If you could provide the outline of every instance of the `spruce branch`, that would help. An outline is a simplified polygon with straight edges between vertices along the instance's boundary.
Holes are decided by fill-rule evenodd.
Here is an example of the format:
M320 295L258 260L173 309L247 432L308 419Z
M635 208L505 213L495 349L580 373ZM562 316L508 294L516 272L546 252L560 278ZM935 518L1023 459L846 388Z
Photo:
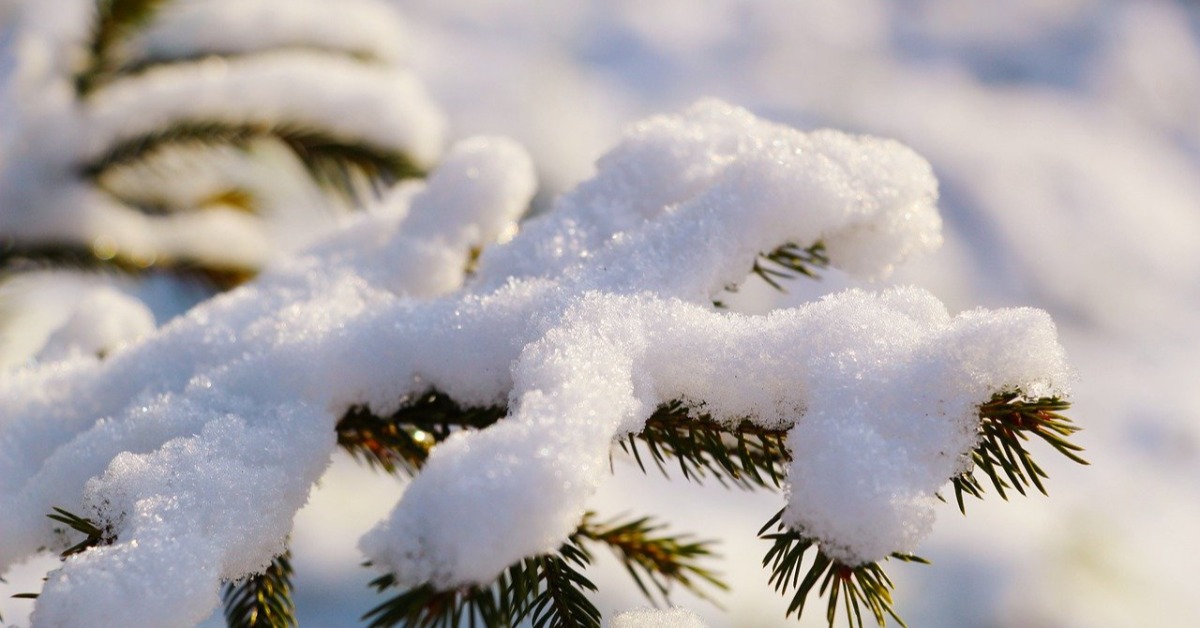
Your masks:
M678 584L709 600L704 585L724 590L728 588L713 572L699 565L697 561L713 556L711 541L691 541L687 535L662 534L664 527L645 517L619 523L617 519L597 523L595 514L588 512L566 542L554 552L523 559L510 566L491 584L440 591L427 584L404 591L368 612L362 619L370 621L371 628L398 626L429 628L448 628L461 625L512 626L528 618L534 627L593 628L600 626L600 613L589 597L597 588L582 572L594 561L587 545L598 544L609 547L622 562L648 600L669 602L671 586ZM387 574L371 582L380 593L396 585L395 575Z
M793 243L787 243L769 252L761 254L755 262L752 271L775 289L786 292L780 281L802 276L812 279L819 279L818 271L828 268L830 261L823 242L819 241L807 247L802 247Z
M297 626L292 595L291 577L293 573L290 561L291 554L289 549L275 558L263 573L251 576L239 582L225 583L222 592L225 621L230 628L285 628Z
M591 564L592 557L578 542L577 533L555 552L521 560L506 569L496 581L486 586L472 586L440 591L427 584L407 590L381 604L364 615L362 619L370 621L370 628L401 626L413 628L455 628L464 624L471 626L512 626L528 616L536 628L599 628L601 615L586 594L597 588L579 571ZM396 577L386 573L371 583L380 593L396 585Z
M587 596L585 591L595 592L597 587L578 570L589 566L592 556L578 544L578 539L573 535L556 553L540 557L543 590L533 599L530 612L533 628L600 628L601 614Z
M232 288L250 279L254 274L253 270L231 266L222 266L196 260L172 258L164 255L157 256L152 260L130 256L126 250L103 251L84 244L58 241L37 243L19 243L9 240L0 243L0 280L24 272L32 272L42 270L68 270L88 272L109 272L133 276L143 276L169 269L172 276L185 280L193 280L222 290Z
M733 427L713 420L709 415L695 412L682 402L674 401L660 406L646 422L643 431L620 440L622 450L632 455L640 468L647 471L640 448L645 447L654 463L665 476L668 458L674 458L685 478L699 482L710 475L723 485L733 485L744 489L781 487L784 474L784 464L790 459L785 446L786 429L764 428L745 419Z
M383 187L401 179L423 176L424 172L410 157L392 148L372 144L368 139L341 137L308 123L294 121L233 123L210 120L181 120L163 128L118 142L97 158L78 166L79 175L95 180L111 169L126 164L142 161L155 152L172 145L229 146L245 148L255 139L273 138L281 142L295 154L316 182L354 202L358 200L363 181Z
M468 626L510 626L511 622L508 616L500 611L497 600L497 592L491 588L473 587L440 592L428 584L401 592L363 615L361 619L369 622L369 628L383 628L395 626L403 626L417 628L456 628L462 625L465 619ZM381 593L397 585L393 574L386 574L373 580L370 585Z
M110 525L102 527L97 523L89 519L79 516L61 508L53 507L54 513L46 514L48 518L66 525L71 529L84 534L85 538L62 552L59 556L64 559L102 545L111 545L115 540L115 534ZM56 528L55 532L59 534L66 534L66 528Z
M96 0L96 17L90 42L89 57L87 62L75 77L76 94L86 97L101 85L111 79L121 64L115 53L118 42L152 19L156 11L164 4L164 0Z
M648 600L655 603L655 593L651 591L650 586L654 588L660 601L669 604L672 585L678 584L703 599L713 601L703 586L711 586L724 591L729 587L712 571L701 566L698 561L716 556L712 550L713 541L690 541L690 535L666 535L661 533L666 526L644 517L622 522L616 518L603 522L596 522L594 513L588 512L583 519L575 536L609 546Z
M501 406L463 407L441 391L431 390L403 402L400 409L388 416L378 416L365 406L354 406L348 409L336 426L339 445L357 459L392 474L401 471L410 476L415 475L434 446L459 429L481 429L497 422L505 416L507 409Z
M1061 413L1070 407L1069 403L1058 397L1026 398L1018 391L998 392L979 408L979 443L972 453L973 469L952 479L958 506L965 513L964 495L982 498L985 487L973 473L980 469L988 478L1002 499L1007 499L1006 489L1013 489L1025 496L1027 488L1032 487L1046 495L1046 490L1042 481L1048 477L1044 470L1036 463L1025 446L1031 435L1037 437L1074 462L1085 465L1089 463L1079 455L1083 447L1066 440L1081 429Z
M201 63L215 56L228 62L261 54L266 51L260 50L233 50L159 51L155 56L127 60L111 71L110 78L137 76L157 67ZM384 66L388 63L373 51L366 48L354 49L325 46L314 42L273 45L268 49L272 53L320 54L345 57L363 64Z
M879 626L886 626L886 616L890 616L902 626L906 625L893 609L892 593L894 585L878 563L873 562L860 565L848 565L829 557L821 550L817 541L785 526L781 521L783 510L779 510L759 531L759 538L771 541L772 545L763 559L763 566L770 569L769 583L780 593L786 596L790 589L794 589L787 611L787 617L794 613L798 618L802 615L806 601L816 587L818 596L824 596L828 593L826 615L827 623L832 627L836 620L840 600L849 625L858 628L863 626L863 605L868 610ZM890 557L901 561L928 564L924 559L909 554L893 553ZM812 560L804 570L805 557L812 549L816 550Z
M620 448L632 455L642 470L646 471L644 450L665 475L668 458L675 458L687 479L699 481L711 476L724 485L732 484L744 488L777 488L781 485L788 456L784 443L786 428L762 428L747 420L731 427L692 410L680 400L659 406L640 432L619 441ZM400 409L389 416L378 416L365 406L351 407L336 426L340 445L358 459L391 473L402 471L409 475L415 474L433 447L458 429L483 429L503 419L508 411L504 406L463 407L440 391L430 390L403 403Z
M101 526L96 522L58 507L53 507L54 512L47 514L48 518L67 526L67 528L57 527L53 530L58 536L64 536L68 534L68 528L84 534L84 538L59 554L62 560L102 545L112 545L116 540L115 533L110 525ZM10 597L17 599L35 599L39 598L39 593L18 593Z

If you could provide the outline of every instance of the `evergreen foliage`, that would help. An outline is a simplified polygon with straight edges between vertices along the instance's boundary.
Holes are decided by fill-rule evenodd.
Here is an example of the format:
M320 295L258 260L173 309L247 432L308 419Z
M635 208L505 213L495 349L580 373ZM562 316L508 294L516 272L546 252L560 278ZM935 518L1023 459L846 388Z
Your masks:
M694 414L682 403L677 401L662 406L649 418L643 431L630 435L619 443L623 451L629 453L642 470L646 470L641 451L644 446L656 466L668 478L667 461L673 458L684 478L699 482L710 475L723 485L733 485L743 489L766 488L780 488L785 474L783 465L788 459L784 442L787 429L767 429L746 420L733 427L720 424L705 414Z
M997 394L980 407L980 442L972 454L974 469L983 471L1002 499L1007 499L1006 489L1014 489L1024 496L1030 485L1045 495L1046 490L1042 482L1047 476L1024 445L1031 435L1043 440L1061 454L1079 464L1089 464L1079 454L1083 448L1065 439L1081 429L1060 413L1070 407L1069 403L1057 397L1027 399L1017 390ZM972 472L955 477L952 481L959 509L965 514L964 494L981 499L985 488Z
M734 426L724 425L678 401L661 406L647 421L643 431L620 440L619 447L645 471L642 448L666 476L668 464L677 464L685 479L701 482L710 475L723 484L748 489L778 489L789 454L783 441L790 425L768 430L746 420ZM845 565L825 555L815 540L780 524L781 510L759 530L759 537L772 543L762 563L770 570L769 583L784 596L791 595L787 613L799 616L813 591L827 599L826 618L832 627L841 608L851 626L863 626L863 607L881 627L889 616L904 625L893 607L891 593L895 586L879 564ZM415 474L435 445L458 429L482 429L504 418L505 407L464 408L437 390L409 402L390 416L378 417L362 406L350 409L338 425L339 445L367 464L391 473ZM980 440L971 457L1005 499L1004 487L1036 486L1044 492L1045 474L1022 444L1032 433L1075 462L1087 464L1078 454L1081 447L1064 439L1080 429L1060 413L1070 406L1059 398L1028 399L1014 391L999 393L979 406ZM672 586L681 586L705 598L709 595L698 586L702 582L722 590L728 587L713 572L692 561L712 557L712 542L688 542L684 536L650 537L661 528L646 518L596 525L590 512L571 538L604 542L614 550L643 594L651 601L666 600ZM509 608L522 609L519 599L502 597L531 567L524 561L513 566L490 587L439 593L427 585L405 592L368 614L380 626L452 626L458 623L430 623L435 616L447 622L474 617L482 618L486 625L508 625L522 614L495 624L503 600ZM982 498L982 487L971 472L953 479L961 508L963 492ZM893 560L926 564L925 560L910 554L892 553ZM591 556L584 551L573 562L582 568L589 564ZM387 583L380 590L394 586L395 578L384 577L376 582ZM804 570L805 556L813 557Z
M830 260L826 253L824 243L819 241L805 248L792 243L787 243L769 252L763 253L755 262L751 272L777 290L784 291L784 286L781 281L801 276L815 279L819 277L819 272L829 266Z
M423 175L423 169L403 146L389 145L369 137L348 135L328 127L320 118L296 118L279 113L252 121L233 123L219 120L164 117L157 127L136 136L116 139L79 164L61 164L71 175L128 209L152 216L202 211L209 205L181 199L159 199L147 204L136 190L120 189L109 182L110 174L132 166L153 165L158 157L170 149L186 151L195 162L222 149L233 149L247 154L257 140L280 144L303 165L310 179L327 191L330 211L343 211L361 206L397 180ZM131 56L123 44L150 24L169 3L163 0L95 0L95 11L86 53L72 81L81 111L107 88L132 81L153 68L268 55L282 49L268 49L250 52L199 51L187 58ZM257 269L212 259L189 259L159 251L151 258L139 257L137 252L94 250L92 241L54 240L16 240L9 237L1 244L0 275L51 268L113 272L138 275L165 270L186 279L209 280L215 289L224 290L252 276ZM217 196L221 206L238 208L255 215L267 214L257 191L230 182ZM363 64L380 64L361 51L312 48L313 53Z
M553 552L523 559L509 566L493 583L442 591L428 584L399 591L361 617L372 627L512 626L528 618L535 627L601 626L601 614L589 597L597 588L586 576L596 546L610 549L650 602L664 603L678 586L707 599L727 586L706 562L716 556L713 543L674 533L647 516L601 519L587 512L568 541ZM302 162L311 177L351 206L397 180L424 174L416 162L397 147L376 145L364 138L345 137L307 121L283 119L242 124L184 119L115 144L75 170L77 175L118 200L147 214L174 213L196 208L146 206L105 185L105 177L115 169L146 161L169 147L246 149L251 142L265 139L283 144ZM682 399L659 406L642 430L615 443L645 472L649 461L665 475L675 465L686 481L702 482L711 477L721 484L749 490L781 488L789 455L785 440L790 424L768 429L746 420L731 424L719 421ZM1020 391L1004 391L980 403L978 445L972 453L972 470L952 479L958 506L965 513L964 494L982 498L985 488L975 472L981 470L1004 500L1010 488L1024 495L1030 486L1044 493L1046 475L1025 445L1033 435L1076 463L1085 464L1078 445L1066 440L1079 429L1063 413L1070 405L1060 398L1025 398ZM834 626L840 607L850 625L862 627L865 615L883 626L889 616L902 624L892 602L893 583L876 562L849 566L827 556L817 541L781 524L781 510L757 534L770 544L763 560L771 586L790 599L787 614L800 616L813 592L827 599L826 619ZM509 409L502 406L466 407L441 391L433 390L404 401L396 411L384 417L361 405L348 408L336 426L338 445L367 466L404 478L416 476L435 447L459 430L481 430L504 419ZM141 72L155 62L120 58L119 41L152 19L162 0L99 0L88 59L75 78L77 97L84 101L131 72ZM225 586L222 597L229 627L295 626L289 551L277 557L264 573ZM0 272L50 267L106 267L129 273L144 273L149 265L123 254L100 256L85 242L4 242L0 252ZM781 291L786 279L815 278L831 263L822 242L805 247L790 243L762 254L749 271ZM248 279L254 270L162 256L153 262L183 276L196 273L220 289ZM65 558L114 541L112 532L81 516L57 508L49 517L84 537L60 553ZM256 212L253 192L232 186L224 192L224 203ZM380 594L400 588L395 574L384 574L370 583ZM892 554L899 562L926 562L912 555Z
M291 577L293 572L290 562L290 551L286 551L274 559L264 572L247 578L241 582L225 584L222 593L225 620L230 628L286 628L298 625L295 616L295 610L291 595Z
M104 83L113 79L122 69L123 63L114 53L120 41L152 18L154 13L163 4L163 0L96 0L96 18L93 29L87 62L75 77L76 92L81 97L86 97L93 92Z
M489 586L440 591L429 585L409 589L384 602L363 616L371 628L406 626L425 628L451 628L459 626L512 626L528 616L535 627L600 627L600 613L584 592L594 592L597 587L578 570L590 564L593 556L578 544L578 531L554 553L527 558L511 566ZM395 585L395 576L388 574L373 580L372 585L381 592Z
M515 562L491 584L440 591L427 584L401 591L362 616L372 628L391 627L511 626L529 617L535 626L601 626L599 612L587 596L597 589L584 573L594 560L589 545L608 546L649 602L669 604L671 591L678 586L711 601L710 589L727 590L729 585L701 562L715 557L712 541L694 541L688 535L664 534L665 527L648 517L600 521L590 512L585 515L570 540L554 552ZM777 489L788 454L783 442L787 427L769 431L746 421L734 426L723 425L702 414L692 415L681 401L659 407L641 432L618 443L645 471L639 450L645 447L664 475L669 461L677 464L685 478L699 482L710 475L722 483L746 489ZM773 589L790 598L787 614L801 615L811 594L826 597L826 619L832 627L843 610L850 626L864 626L864 610L882 627L889 617L905 625L893 607L893 584L879 563L848 565L826 556L817 541L781 524L782 509L759 530L758 537L771 542L763 560ZM441 392L433 391L415 398L389 416L377 416L361 405L349 409L337 425L339 446L370 467L406 477L416 475L434 446L459 429L483 429L504 418L505 407L463 407ZM980 405L980 442L972 455L976 469L982 470L1005 499L1004 489L1033 486L1044 492L1045 474L1022 444L1032 433L1072 460L1084 464L1079 446L1064 439L1080 429L1060 413L1070 406L1059 398L1024 399L1019 392L1005 392ZM226 586L223 595L228 626L295 626L289 552L276 559L265 573ZM61 554L65 558L114 539L92 521L58 508L49 517L86 536ZM970 472L953 479L961 509L963 493L982 498L981 484ZM370 584L381 593L397 587L396 576L385 573ZM893 560L926 564L925 560L910 554L892 553Z
M111 530L101 528L94 522L60 508L55 508L53 513L48 514L47 517L53 520L64 524L74 531L84 534L84 538L60 553L60 557L64 559L74 555L79 554L98 546L111 544L115 538ZM60 528L55 531L62 535L67 535L66 529Z
M849 624L858 628L863 626L861 606L865 604L880 627L885 625L887 615L902 625L906 625L893 609L891 595L894 585L878 563L847 565L829 557L821 551L816 541L795 530L789 529L781 523L782 509L759 530L759 537L772 542L772 546L763 559L763 566L769 568L771 573L769 581L776 591L786 596L790 588L795 590L786 613L790 616L794 612L798 619L802 614L806 600L819 581L818 594L823 596L828 592L826 618L831 627L837 615L839 598L843 604ZM925 560L910 554L893 553L891 557L902 561L929 564ZM815 555L806 572L800 568L809 549L816 549Z

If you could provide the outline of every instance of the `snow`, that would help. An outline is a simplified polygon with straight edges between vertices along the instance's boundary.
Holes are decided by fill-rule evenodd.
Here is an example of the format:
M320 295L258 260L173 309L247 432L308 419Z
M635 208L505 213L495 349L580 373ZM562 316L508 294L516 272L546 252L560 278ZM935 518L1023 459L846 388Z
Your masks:
M716 93L759 114L804 128L825 125L899 138L928 158L942 183L945 244L937 253L900 267L887 282L923 285L955 312L981 304L993 307L1033 304L1052 313L1079 373L1072 414L1087 430L1078 436L1094 466L1076 469L1043 448L1034 453L1051 475L1049 499L968 502L968 517L959 517L953 505L940 507L938 531L921 545L933 568L890 566L901 613L911 625L952 626L984 622L997 625L1102 626L1197 624L1189 557L1200 549L1191 531L1200 522L1195 394L1197 301L1197 106L1199 92L1195 5L1171 1L1023 0L973 10L945 3L857 0L833 4L764 0L759 2L661 3L566 1L544 8L509 2L396 0L411 27L404 48L449 115L452 134L506 132L530 148L542 176L541 204L591 174L593 161L626 121ZM678 597L712 624L783 625L784 600L766 585L753 532L782 505L779 496L700 492L680 478L660 483L617 465L617 481L601 488L596 510L674 514L676 528L722 539L720 568L735 586L720 610L686 595ZM834 271L818 283L792 282L785 302L750 284L725 302L757 311L818 298L851 283ZM359 558L350 552L313 561L298 571L299 586L320 595ZM363 528L343 498L335 507L307 511L311 539ZM37 590L42 571L20 580L17 566L7 574L10 592ZM6 147L17 116L7 102L0 109L0 147ZM331 624L362 613L369 601L319 613ZM11 36L12 1L0 3L0 42ZM22 600L1 604L7 621L20 623ZM615 609L633 608L643 599L631 586ZM0 77L12 76L13 60L0 58ZM622 571L602 591L620 590Z
M459 130L503 130L530 147L547 183L562 190L587 177L595 157L622 122L712 94L737 102L760 114L804 128L826 125L898 138L928 158L941 181L945 244L937 253L903 266L887 281L927 287L954 312L977 306L1035 305L1052 313L1079 374L1070 415L1086 429L1077 436L1093 466L1077 467L1044 448L1033 451L1051 477L1048 498L970 501L966 518L951 504L941 508L937 532L921 546L933 568L888 566L897 583L898 608L910 625L1088 626L1195 625L1200 619L1192 599L1194 561L1200 542L1184 531L1199 526L1200 422L1194 379L1199 370L1200 274L1197 213L1200 80L1196 4L1165 0L1125 3L1102 0L1021 0L983 7L952 3L867 0L827 3L781 1L684 3L580 0L556 3L554 10L529 10L517 2L395 0L413 27L412 57ZM712 625L788 626L785 600L766 585L759 561L764 550L752 533L782 505L769 494L730 509L731 495L682 498L684 478L661 483L618 466L617 484L594 509L678 513L677 527L723 539L721 565L735 589L718 610L698 599L688 603ZM810 300L850 284L835 272L816 283L792 282L785 300L749 285L726 303L757 311Z
M352 404L387 412L432 387L467 405L508 403L509 417L484 431L458 433L438 447L387 518L364 536L360 546L369 559L409 584L457 585L488 582L513 561L558 547L573 530L608 471L612 440L637 430L659 404L679 398L723 421L749 419L790 430L788 443L795 453L785 521L817 537L831 554L851 563L877 560L893 550L910 551L929 531L935 492L966 465L975 442L976 406L1001 389L1062 394L1069 376L1053 325L1045 314L1031 310L973 311L952 318L934 296L913 287L876 294L853 290L761 318L716 310L710 299L746 275L757 253L791 242L830 241L833 262L855 272L875 276L940 242L935 182L927 162L899 143L827 131L805 134L716 100L703 100L681 113L634 124L617 147L599 161L597 175L480 259L477 275L464 281L470 251L511 235L534 190L531 161L511 141L481 137L459 143L426 182L402 186L383 204L242 288L213 299L101 361L83 356L17 371L0 383L3 530L0 565L8 566L41 548L62 546L43 518L53 505L81 511L114 529L115 544L66 562L47 582L32 620L52 624L97 617L114 624L196 623L213 609L218 582L261 570L281 549L294 517L330 461L336 420ZM125 605L128 592L156 590L157 604ZM679 369L680 354L702 356L707 368Z
M260 570L280 551L294 515L325 468L334 445L334 397L357 385L353 371L313 371L310 366L338 358L321 354L321 345L356 315L366 318L366 305L396 304L397 296L350 274L339 246L315 258L284 265L254 285L215 300L164 327L160 333L102 361L81 357L6 376L3 382L3 508L6 513L0 559L6 567L42 547L62 544L44 522L46 503L64 503L114 525L120 543L89 554L52 575L32 620L53 625L98 619L107 625L193 625L212 612L220 578L234 578ZM415 296L456 288L457 282L434 284L429 277L451 280L454 273L422 265L454 263L461 283L469 247L512 226L533 193L529 159L510 141L482 138L457 145L437 174L408 194L411 205L362 217L377 228L356 230L363 234L381 233L399 214L412 220L421 241L399 237L377 244L350 239L349 257L375 272L380 260L363 257L391 245L384 260L412 269ZM172 593L157 598L161 604L128 605L130 592L158 590L165 582ZM431 219L426 213L442 212L453 221Z
M687 609L674 608L665 610L645 609L624 612L616 615L608 624L609 628L704 628L708 626L696 615Z

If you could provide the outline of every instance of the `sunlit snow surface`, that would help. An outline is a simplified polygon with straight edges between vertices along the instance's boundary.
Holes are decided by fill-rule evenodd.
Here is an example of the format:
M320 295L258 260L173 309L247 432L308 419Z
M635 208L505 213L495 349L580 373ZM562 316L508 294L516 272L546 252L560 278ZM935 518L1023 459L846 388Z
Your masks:
M437 448L392 512L360 545L367 557L408 584L447 586L488 582L515 560L558 547L572 531L608 470L612 440L639 428L659 404L680 398L720 420L791 426L787 521L820 539L827 552L850 563L880 559L893 551L912 551L931 528L935 492L965 467L976 441L977 405L999 390L1020 389L1032 395L1061 394L1069 375L1050 318L1035 310L973 311L952 318L932 295L910 287L876 294L852 290L762 318L722 312L710 299L746 274L757 254L787 243L827 242L833 264L863 275L882 275L905 258L941 243L935 183L927 163L900 143L827 131L805 134L708 99L679 114L639 122L598 164L598 172L516 236L481 256L478 273L457 293L468 251L507 232L534 191L529 160L510 142L475 138L457 146L422 187L401 189L389 207L312 247L311 254L272 268L254 283L213 300L102 362L82 358L16 372L0 388L4 433L0 563L8 565L43 547L62 546L43 516L55 505L80 510L113 528L118 542L69 560L49 578L32 618L50 625L97 619L108 625L184 625L201 620L215 607L218 581L260 570L282 547L293 517L330 461L337 417L355 403L388 413L407 397L435 387L466 405L508 403L509 418L483 431L457 434Z
M562 188L587 175L592 161L622 122L711 93L804 128L826 125L900 138L930 160L941 184L946 244L939 252L900 268L892 281L926 286L954 311L975 307L1037 306L1053 314L1078 374L1071 414L1086 430L1077 436L1094 465L1084 468L1035 450L1051 477L1048 497L968 503L968 517L944 505L936 532L921 548L933 568L893 566L901 614L914 626L1069 626L1198 625L1194 570L1200 547L1200 431L1200 399L1194 392L1200 361L1200 96L1200 7L1193 1L1022 0L984 5L920 0L641 2L635 0L563 1L549 11L516 1L395 0L412 25L414 59L457 128L503 130L529 146L547 181ZM759 562L766 548L752 534L779 505L778 497L749 498L681 489L682 478L647 490L647 480L634 470L596 508L676 513L675 526L725 539L723 563L736 585L722 612L699 601L687 604L714 625L788 626L785 601L767 586ZM791 304L844 287L835 276L814 285L791 283ZM768 292L743 291L742 305L760 310L776 303ZM824 623L820 612L808 614L812 626ZM623 607L639 604L633 588Z
M1191 601L1193 557L1200 555L1195 529L1200 525L1200 404L1193 393L1200 349L1194 329L1200 328L1200 218L1195 199L1200 198L1200 63L1194 3L1157 1L1025 0L975 7L919 1L858 0L841 3L564 1L550 7L517 2L397 0L410 25L409 53L458 132L506 132L529 146L550 190L562 190L586 176L594 159L627 121L713 93L805 128L823 124L898 137L930 159L941 181L947 243L938 253L900 269L893 279L925 286L956 311L975 306L1036 305L1052 312L1079 374L1072 413L1087 429L1078 437L1096 464L1084 470L1041 455L1051 475L1051 497L968 503L969 517L943 505L937 532L921 546L935 567L888 569L899 582L899 609L910 625L1084 626L1195 625L1200 619ZM705 491L676 481L658 482L618 466L618 482L601 488L599 508L665 514L681 529L723 538L724 570L735 586L722 611L687 596L679 598L714 625L795 625L782 619L785 602L766 586L753 533L779 506L781 497ZM332 625L347 621L373 604L357 571L353 544L332 531L362 530L363 499L351 494L368 484L367 501L377 500L388 482L356 476L348 465L337 465L313 506L300 514L297 547L343 547L341 555L321 548L298 555L301 614ZM836 274L816 285L790 284L795 302L843 287ZM631 609L644 603L629 586L626 598L603 598L602 609ZM42 572L35 568L9 590L37 590ZM29 603L13 599L3 608L11 622ZM602 581L602 592L620 588L622 573ZM741 306L762 308L751 289Z

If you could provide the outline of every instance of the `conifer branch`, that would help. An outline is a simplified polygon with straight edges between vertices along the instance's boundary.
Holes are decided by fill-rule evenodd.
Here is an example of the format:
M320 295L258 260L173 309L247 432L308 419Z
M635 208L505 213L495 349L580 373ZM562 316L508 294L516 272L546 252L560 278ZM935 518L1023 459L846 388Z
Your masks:
M111 272L125 275L138 276L170 269L172 276L185 280L192 280L224 290L242 284L254 275L253 270L229 266L224 267L187 259L175 259L161 255L150 261L130 256L124 251L100 253L91 247L80 243L54 242L20 244L10 241L0 244L0 280L19 273L43 270L69 270L87 272Z
M647 471L640 447L645 446L655 464L665 476L667 459L674 458L685 478L699 482L710 475L724 486L733 485L744 489L781 487L784 474L784 465L790 459L785 445L786 429L763 428L745 419L733 427L714 421L708 414L695 414L682 402L674 401L660 406L646 422L643 430L620 441L622 450L632 455L640 468Z
M58 507L53 507L54 512L47 515L50 519L64 524L69 528L86 535L82 540L60 553L60 557L64 559L102 545L111 545L115 540L115 534L110 525L102 527L94 521L77 515ZM63 528L56 528L55 533L64 535L68 532Z
M579 572L579 568L587 568L593 557L579 545L574 535L556 553L540 557L541 571L544 589L533 599L530 612L533 628L600 628L601 613L586 595L585 591L593 592L597 590L594 584ZM517 622L524 617L517 617Z
M534 627L596 628L601 625L601 614L588 597L597 587L582 573L594 561L586 543L604 544L615 552L649 601L657 603L656 596L669 603L670 588L676 583L707 599L704 583L725 591L728 587L709 570L698 565L697 561L714 555L709 541L689 541L686 535L659 534L665 527L645 517L621 523L614 520L597 524L594 513L587 513L577 529L557 551L521 560L510 566L492 584L439 591L428 584L412 588L384 602L364 615L372 628L399 626L429 628L449 628L463 625L512 626L528 618ZM395 576L387 573L371 583L380 593L396 585Z
M745 488L779 488L790 456L784 444L788 427L764 428L747 420L730 427L677 401L661 405L645 424L644 430L619 442L646 471L642 447L664 474L668 458L674 458L687 478L699 481L708 476ZM863 627L864 610L882 627L888 615L904 625L893 609L892 583L879 564L847 565L825 556L816 541L780 524L781 510L758 534L774 543L763 562L771 571L770 583L781 593L793 592L787 615L800 614L812 590L827 598L826 619L833 625L840 604L851 626ZM401 469L410 474L417 472L431 449L457 429L483 429L505 417L506 407L464 408L436 389L413 399L390 417L377 417L364 407L352 408L338 424L339 443L357 457L391 472ZM1046 477L1022 445L1029 431L1078 463L1080 447L1065 439L1079 429L1059 412L1070 406L1060 398L1025 399L1017 392L998 394L979 407L981 441L972 456L1001 492L1011 482L1021 490L1028 484L1044 490L1040 480ZM705 582L724 590L724 583L693 561L712 554L706 542L687 542L683 536L653 536L661 527L645 518L626 522L596 523L589 512L571 539L577 546L580 540L604 543L614 551L643 593L653 602L657 594L665 599L674 582L706 598L699 585ZM522 562L512 567L490 588L491 602L486 602L481 591L439 593L432 590L406 592L402 605L409 620L378 625L442 625L416 622L413 609L433 607L480 614L493 609L510 609L506 616L518 621L524 604L535 610L551 604L547 590L538 589L541 606L516 593L537 589L531 582L543 582L545 565ZM972 474L953 479L961 506L962 494L981 495L983 488ZM926 562L916 556L894 553L890 558L908 562ZM812 554L812 562L802 569L805 556ZM591 558L581 546L583 564Z
M171 145L228 145L244 149L255 139L273 138L283 143L295 154L316 182L356 202L363 181L382 187L401 179L423 176L425 172L405 154L387 147L375 145L364 139L340 137L302 122L265 122L231 123L207 120L183 120L158 130L122 141L110 147L104 154L79 167L80 176L96 180L111 168L143 160L155 152Z
M84 538L59 554L60 559L65 560L72 556L102 545L112 545L116 540L115 533L110 525L101 526L90 519L80 516L58 507L53 507L54 512L47 514L48 518L68 526L66 528L57 527L53 530L56 535L63 536L68 535L68 528L77 532L84 534ZM17 599L35 599L39 598L39 593L18 593L10 597Z
M633 456L641 469L646 470L642 447L665 475L667 458L675 458L687 479L701 481L710 475L724 485L732 484L744 488L779 488L788 456L784 443L786 429L764 428L746 420L733 427L714 421L706 414L694 414L679 400L660 406L646 422L643 431L619 441L620 448ZM338 443L356 458L390 473L401 471L414 475L433 446L458 429L483 429L503 419L508 411L504 406L462 407L440 391L432 390L404 403L398 411L387 417L378 416L364 406L351 407L337 424Z
M486 586L473 586L443 591L424 585L407 590L381 604L364 615L362 619L370 621L369 628L388 628L394 626L417 628L456 628L460 626L512 626L529 616L534 627L600 628L600 614L586 594L597 589L579 570L591 564L592 556L579 545L577 533L555 552L521 560L508 568L496 581ZM370 583L381 593L396 585L396 577L386 573Z
M787 612L788 617L794 612L799 620L807 600L815 587L818 596L827 596L826 620L831 627L835 624L840 600L849 625L860 628L864 625L862 609L864 605L879 626L886 626L886 616L890 616L902 626L906 625L893 609L892 591L895 587L879 564L873 562L860 565L848 565L829 557L821 550L817 541L783 525L781 509L759 532L759 538L771 541L772 545L763 559L763 566L770 569L769 583L780 593L786 596L794 588ZM928 564L925 560L910 554L893 553L891 557L901 561ZM803 565L806 555L812 549L816 550L811 563L804 570Z
M819 271L829 267L830 261L823 242L818 241L807 248L791 243L787 243L769 252L761 254L755 262L751 272L761 278L775 289L786 292L780 281L803 276L813 279L819 279Z
M370 65L382 65L386 63L374 52L365 48L360 49L338 48L311 43L292 43L283 45L273 45L269 49L245 50L202 50L185 52L175 51L167 51L156 56L129 60L112 69L109 79L137 76L157 67L200 63L214 56L218 56L227 62L259 55L265 52L297 54L320 54L345 57L360 63Z
M651 585L662 603L669 603L671 586L677 583L703 599L713 601L702 585L712 586L724 591L729 588L714 572L699 565L697 561L715 556L711 548L713 541L690 541L688 535L660 535L666 526L644 517L620 523L615 518L603 523L596 523L594 513L588 512L575 535L581 538L608 545L623 565L646 598L652 602L656 601Z
M251 576L239 582L226 583L223 588L222 597L226 621L228 628L285 628L297 626L293 601L291 579L293 572L290 562L291 555L289 550L276 557L263 573Z
M410 476L415 475L434 446L459 429L482 429L497 422L507 414L507 408L499 406L463 407L440 391L432 390L404 402L399 410L386 417L377 415L365 406L352 406L336 424L338 444L356 458L390 473L401 471Z
M1043 481L1048 475L1033 459L1025 444L1031 435L1040 438L1061 454L1079 464L1089 464L1079 454L1082 447L1066 439L1081 429L1061 413L1070 407L1069 403L1058 397L1027 399L1018 390L994 394L993 398L980 406L979 444L972 453L973 470L952 478L957 504L965 515L964 494L981 499L986 488L973 473L980 469L988 478L1002 499L1007 499L1006 489L1013 489L1024 496L1031 486L1046 495Z
M115 49L118 42L149 21L165 0L96 0L96 20L93 26L88 62L75 77L75 87L78 95L85 97L106 81L110 80L120 65L120 61L115 56Z
M361 619L369 622L369 628L385 628L395 626L407 626L417 628L459 628L465 620L467 626L510 626L511 622L506 614L502 613L497 605L496 592L491 588L479 588L473 587L440 592L428 584L405 591L386 601L363 615ZM373 580L370 585L381 593L397 585L393 574L386 574Z

